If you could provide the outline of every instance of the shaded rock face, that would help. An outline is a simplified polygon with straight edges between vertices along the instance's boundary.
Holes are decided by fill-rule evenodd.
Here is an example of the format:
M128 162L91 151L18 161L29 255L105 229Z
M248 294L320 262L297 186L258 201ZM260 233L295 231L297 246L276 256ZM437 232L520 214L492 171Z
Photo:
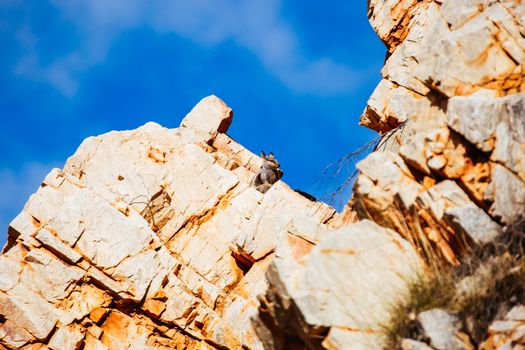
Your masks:
M0 349L381 349L385 343L383 328L392 306L406 296L409 282L427 272L429 252L442 264L458 265L469 246L483 247L496 239L523 214L525 208L524 35L525 5L518 1L465 0L461 1L369 0L370 22L389 49L382 80L370 98L360 122L385 136L376 150L360 163L352 202L341 215L325 204L310 200L278 180L264 194L250 186L264 162L225 134L233 119L233 111L214 95L203 99L184 119L178 129L167 129L151 122L133 131L114 132L86 139L62 169L54 169L10 225L8 242L0 256ZM522 338L519 309L502 321L514 322L510 328L497 323L490 330L487 348ZM428 344L407 338L405 348L447 347L437 338Z

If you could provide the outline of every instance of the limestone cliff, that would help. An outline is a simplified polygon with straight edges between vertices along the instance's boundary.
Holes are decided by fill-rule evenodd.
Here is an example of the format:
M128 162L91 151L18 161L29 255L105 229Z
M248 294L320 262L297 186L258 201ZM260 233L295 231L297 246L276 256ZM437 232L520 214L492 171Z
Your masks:
M216 96L205 97L184 119L178 129L166 129L152 122L132 131L114 132L86 139L62 169L54 169L10 225L8 242L0 258L0 349L381 349L386 345L383 328L395 304L407 297L411 281L432 271L432 264L459 266L470 247L483 248L508 231L522 217L525 207L525 5L520 1L469 0L463 1L369 0L369 21L389 49L382 80L369 100L360 122L384 135L376 151L359 163L352 204L339 214L328 205L308 199L278 180L264 195L248 185L261 167L262 160L226 135L234 113ZM503 321L516 322L504 331L494 326L489 344L502 344L522 323L518 308ZM403 346L443 348L438 345L406 341Z

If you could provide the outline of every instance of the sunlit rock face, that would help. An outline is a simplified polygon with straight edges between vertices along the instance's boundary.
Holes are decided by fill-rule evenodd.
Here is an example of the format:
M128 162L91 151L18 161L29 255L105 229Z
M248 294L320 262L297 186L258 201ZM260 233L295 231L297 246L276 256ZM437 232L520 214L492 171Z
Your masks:
M452 264L457 264L463 248L461 234L480 244L490 242L502 232L502 227L511 225L523 215L525 207L525 5L522 1L490 1L484 0L454 1L369 1L369 21L389 49L382 73L383 79L370 98L360 123L385 135L377 150L385 153L381 156L373 154L359 165L361 172L355 187L356 202L360 205L360 218L369 218L406 236L420 229L442 256ZM387 164L383 170L378 164Z
M326 204L313 201L292 190L283 182L276 183L264 195L249 185L261 166L262 160L224 134L232 121L233 111L214 95L201 101L184 119L178 129L167 129L151 122L133 131L114 132L86 139L61 170L54 168L9 227L9 241L0 257L0 343L7 348L37 348L45 345L53 349L111 349L198 348L263 349L262 342L254 330L251 320L258 312L258 295L267 290L265 272L277 253L292 259L299 259L310 251L321 239L338 226L346 225L351 216L338 214Z
M388 323L388 308L380 311L382 321L374 322L376 308L366 304L376 296L393 303L393 295L370 287L353 274L364 264L372 282L378 262L368 266L361 259L342 254L332 258L345 267L343 277L325 273L327 248L340 232L353 232L354 238L364 231L369 239L382 242L372 234L378 228L407 239L427 264L459 265L468 252L492 244L508 232L525 214L525 178L522 171L525 157L525 5L520 1L456 1L370 0L368 16L372 25L387 47L387 55L381 81L370 98L361 119L361 124L379 132L382 138L375 151L358 164L359 175L355 183L352 203L361 222L338 229L323 241L298 265L284 259L274 261L267 275L270 285L263 299L263 310L272 321L273 339L282 339L281 345L295 336L312 348L341 349L383 349L383 340L375 325ZM361 294L346 284L347 280L357 288L363 287L375 294L356 298L369 324L361 324L353 297ZM387 289L397 284L389 276L390 270L383 266L381 275ZM401 256L413 270L418 270L409 248ZM397 273L402 268L391 262L387 265ZM383 261L390 259L397 253L383 254ZM339 312L348 312L352 321L340 316ZM405 271L400 273L405 282L411 275ZM330 319L323 318L326 310L331 310ZM510 340L523 342L517 335ZM284 348L274 341L274 348ZM354 257L361 256L356 248ZM379 226L370 226L370 220Z
M232 111L218 98L211 96L201 101L186 117L179 128L171 130L152 123L131 131L114 132L86 139L61 170L54 168L9 227L9 241L0 257L1 343L7 348L47 346L52 349L101 348L113 349L198 348L261 349L287 346L293 337L276 335L260 310L260 300L269 290L269 282L287 281L287 298L297 298L298 312L295 316L306 317L300 332L310 338L309 328L327 329L327 342L343 346L373 334L387 307L405 288L405 281L423 266L416 252L402 237L370 221L351 226L356 214L348 210L340 214L324 203L312 201L278 181L264 195L249 185L263 161L224 134L232 120ZM330 311L346 299L354 300L337 314ZM381 340L371 336L369 341L377 343Z
M233 118L233 111L215 95L201 100L175 130L151 123L130 131L116 131L86 139L62 169L53 169L10 225L8 242L0 256L0 349L381 349L384 345L383 325L390 317L391 307L406 296L408 282L428 271L428 249L439 264L458 265L469 244L481 247L497 238L525 212L525 72L525 5L518 1L459 1L369 0L370 22L389 49L382 79L367 105L360 123L385 135L375 151L360 163L352 200L343 213L292 190L281 180L263 194L250 185L264 161L226 135ZM510 339L520 325L503 330L496 323L486 344L500 344L499 333ZM419 342L407 340L408 347Z

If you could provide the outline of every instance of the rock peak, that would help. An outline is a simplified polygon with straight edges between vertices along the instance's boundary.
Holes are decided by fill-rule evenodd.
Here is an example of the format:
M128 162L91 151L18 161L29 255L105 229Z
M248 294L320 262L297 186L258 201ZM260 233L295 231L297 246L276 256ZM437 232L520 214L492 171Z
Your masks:
M218 133L226 133L233 120L233 112L231 108L226 105L224 101L213 94L202 99L182 121L180 126L188 128L211 135Z

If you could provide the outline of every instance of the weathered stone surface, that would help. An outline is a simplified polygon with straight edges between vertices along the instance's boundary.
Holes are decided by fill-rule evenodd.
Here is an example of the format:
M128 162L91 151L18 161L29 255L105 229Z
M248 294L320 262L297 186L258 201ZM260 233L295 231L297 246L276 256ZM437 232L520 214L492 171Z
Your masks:
M475 242L479 244L485 244L499 236L502 231L501 227L486 213L469 199L468 195L454 182L449 180L437 183L419 184L410 170L399 156L390 152L378 152L372 154L358 164L361 174L356 181L354 188L355 194L355 199L359 205L358 212L362 218L369 218L383 226L393 229L409 240L415 242L421 241L422 237L426 237L441 253L445 259L454 264L458 264L457 256L461 254L463 240L462 235L466 235ZM424 236L420 234L421 230Z
M360 172L354 186L354 196L341 215L325 204L308 200L279 180L264 195L249 186L263 160L231 139L226 132L233 118L232 110L214 95L204 99L185 117L179 128L170 130L152 122L137 129L87 138L62 169L53 169L10 226L9 239L0 258L0 349L218 349L381 349L384 345L382 324L388 320L392 305L406 296L408 282L427 271L424 260L431 256L458 266L468 243L489 244L523 215L525 203L524 119L525 5L520 1L465 0L461 1L369 0L369 19L388 49L382 80L371 96L360 123L383 134L380 146L357 166ZM525 327L519 307L490 327L485 350L525 343ZM469 348L451 319L440 324L430 310L418 317L435 349ZM426 348L424 344L405 338L403 348Z
M433 216L437 222L445 222L458 234L462 233L467 235L475 242L481 245L486 244L491 242L501 234L502 230L500 226L496 223L481 209L471 202L463 190L454 181L446 180L437 184L418 197L419 204L430 209Z
M50 303L34 292L22 284L14 286L8 293L0 293L0 314L6 319L16 323L15 325L23 332L29 332L34 338L42 340L46 338L51 332L55 326L59 318L58 310Z
M151 122L136 130L110 133L86 139L61 170L54 168L11 226L9 243L0 259L1 316L10 321L17 320L16 327L0 320L6 334L0 342L9 346L48 339L50 349L83 347L106 349L134 348L138 349L157 348L183 349L214 347L261 349L263 344L256 334L250 320L258 314L258 295L265 292L267 285L264 275L276 253L298 259L304 257L328 232L348 221L324 203L312 202L291 189L284 182L278 182L264 195L248 186L263 161L224 134L231 119L232 111L214 96L200 102L184 120L180 128L171 131Z
M422 264L414 249L405 241L392 232L366 220L329 233L306 257L300 265L290 259L281 258L274 260L267 276L270 286L264 298L263 308L269 312L279 328L291 335L297 336L310 347L370 349L380 347L382 342L380 326L396 298L403 298L408 281L422 271ZM265 334L263 326L259 324L259 334ZM278 346L267 345L267 348L282 348ZM279 339L279 334L273 334L274 338Z
M51 251L55 254L60 254L62 258L66 260L69 263L75 264L79 262L82 258L81 254L71 248L66 244L59 239L52 233L48 230L44 228L44 229L39 230L35 237L38 241L42 243L47 249Z
M218 133L226 133L232 121L233 115L233 111L221 100L215 96L208 96L199 102L187 116L182 121L181 126L192 130L196 132L202 132L208 134L212 138Z
M77 325L68 325L70 326L60 328L55 332L50 340L48 345L50 349L57 350L65 350L72 349L70 350L78 349L81 345L83 341L84 337L83 331L81 326Z
M523 216L525 205L525 183L514 174L506 168L498 164L493 164L491 168L491 182L485 192L485 199L493 203L488 211L492 216L500 220L506 224L511 224Z
M385 0L372 0L368 2L368 14L370 22L377 32L380 38L392 49L396 47L399 43L403 41L407 34L409 29L408 25L411 18L418 10L418 1L414 0Z
M13 348L20 348L34 338L24 328L18 327L16 323L10 320L6 320L0 327L0 339L4 344Z
M525 181L525 162L523 158L525 151L525 145L523 141L525 137L525 93L499 98L467 97L456 97L451 99L448 105L447 116L449 126L463 135L468 140L474 144L483 152L490 152L490 159L506 167Z
M432 309L421 313L416 317L423 330L425 335L430 339L432 347L433 347L439 350L451 350L468 349L457 337L456 335L459 331L459 327L460 327L458 318L451 314L441 309Z
M0 256L0 291L6 292L13 288L17 284L19 280L19 275L23 267L21 262L24 258L26 251L22 246L15 246L6 253Z
M462 250L458 234L467 235L479 244L488 243L500 234L502 225L511 225L523 214L525 200L523 174L525 134L523 105L525 50L523 18L525 5L520 1L467 0L461 2L447 0L443 1L370 1L368 15L372 25L386 45L389 53L382 72L383 78L370 98L361 120L362 124L380 132L384 135L377 149L387 154L386 158L372 154L359 165L361 173L354 186L355 198L361 218L370 218L382 225L394 229L405 237L425 235L447 260L456 265ZM449 191L442 192L444 179L454 180L458 185L453 192L461 195L461 199ZM397 153L403 159L394 161L398 166L397 176L388 170L394 158L389 152Z
M438 4L431 1L424 10L420 10L410 21L410 30L405 39L395 50L387 61L383 70L383 75L393 82L412 90L422 95L426 95L434 89L450 97L471 94L483 88L492 90L497 94L522 91L523 87L522 75L524 47L519 25L512 17L516 15L515 9L497 2L490 3L481 14L455 29L451 29ZM448 0L443 3L451 2L450 6L454 6L454 1ZM494 45L496 39L502 45Z

